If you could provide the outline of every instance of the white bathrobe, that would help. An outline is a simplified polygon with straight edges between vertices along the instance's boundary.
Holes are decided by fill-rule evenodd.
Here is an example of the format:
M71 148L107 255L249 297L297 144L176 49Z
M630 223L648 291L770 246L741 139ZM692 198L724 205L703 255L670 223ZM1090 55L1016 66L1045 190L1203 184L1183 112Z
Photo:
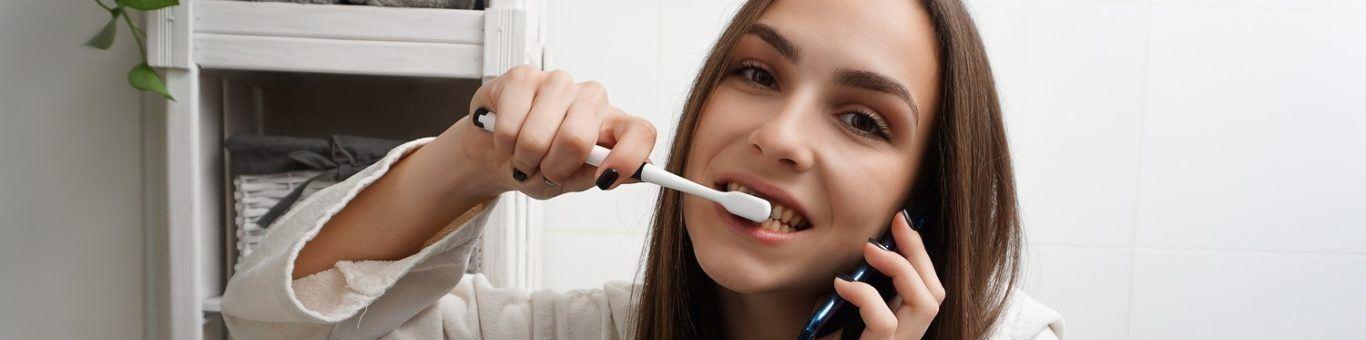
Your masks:
M332 269L292 281L293 264L304 244L315 236L327 221L361 191L386 173L395 162L433 138L424 138L407 143L390 151L385 158L344 181L320 191L300 202L271 226L270 233L245 260L241 270L229 281L222 303L224 318L235 339L631 339L632 302L642 286L623 282L611 282L598 289L561 292L545 291L531 293L515 289L493 287L483 275L465 275L468 258L496 200L477 207L454 221L418 253L398 261L340 261ZM1062 333L1062 320L1059 314L1021 293L1016 293L1010 309L993 332L992 339L1057 339Z

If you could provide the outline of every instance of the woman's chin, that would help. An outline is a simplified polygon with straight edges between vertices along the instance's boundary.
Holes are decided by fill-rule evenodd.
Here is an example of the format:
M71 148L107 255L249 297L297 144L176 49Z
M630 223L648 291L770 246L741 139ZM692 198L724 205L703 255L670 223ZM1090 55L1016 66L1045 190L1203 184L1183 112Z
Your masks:
M721 254L721 251L710 254L697 253L700 268L715 282L723 288L741 294L751 294L789 291L800 287L798 273L794 273L792 268L787 268L792 263L770 264L766 263L748 254Z
M703 265L704 271L708 272L709 277L721 287L734 292L742 294L754 294L778 291L787 289L785 281L779 275L775 275L761 271L751 271L739 269L720 269L714 271L720 275L712 275L712 271L706 270L707 266Z

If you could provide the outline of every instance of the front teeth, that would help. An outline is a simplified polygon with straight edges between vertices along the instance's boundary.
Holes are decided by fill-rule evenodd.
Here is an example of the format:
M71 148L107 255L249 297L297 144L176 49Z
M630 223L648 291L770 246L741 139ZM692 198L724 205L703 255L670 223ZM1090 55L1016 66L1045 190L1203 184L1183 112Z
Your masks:
M769 219L760 224L760 227L769 230L777 232L793 232L795 229L788 225L778 221L771 219Z
M795 226L801 226L805 221L805 217L800 215L796 211L786 207L776 202L772 202L771 214L769 219L760 224L761 228L767 229L779 232L790 232L795 231ZM758 193L737 183L732 182L727 185L728 191L737 191L763 198Z

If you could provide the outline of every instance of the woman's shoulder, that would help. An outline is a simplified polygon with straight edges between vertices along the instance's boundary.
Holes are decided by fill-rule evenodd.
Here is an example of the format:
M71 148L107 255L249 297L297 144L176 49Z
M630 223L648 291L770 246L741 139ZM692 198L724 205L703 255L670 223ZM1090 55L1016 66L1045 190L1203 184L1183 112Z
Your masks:
M1063 318L1060 313L1037 300L1022 291L1013 292L1006 308L989 338L998 340L1015 339L1063 338ZM1046 331L1054 337L1040 337Z

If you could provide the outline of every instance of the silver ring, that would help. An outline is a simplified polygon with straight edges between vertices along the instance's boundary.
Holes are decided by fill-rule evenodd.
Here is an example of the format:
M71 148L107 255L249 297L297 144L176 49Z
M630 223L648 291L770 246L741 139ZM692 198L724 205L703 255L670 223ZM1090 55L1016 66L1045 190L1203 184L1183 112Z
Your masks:
M548 186L553 187L559 185L556 183L551 181L547 178L546 177L542 177L544 183Z

